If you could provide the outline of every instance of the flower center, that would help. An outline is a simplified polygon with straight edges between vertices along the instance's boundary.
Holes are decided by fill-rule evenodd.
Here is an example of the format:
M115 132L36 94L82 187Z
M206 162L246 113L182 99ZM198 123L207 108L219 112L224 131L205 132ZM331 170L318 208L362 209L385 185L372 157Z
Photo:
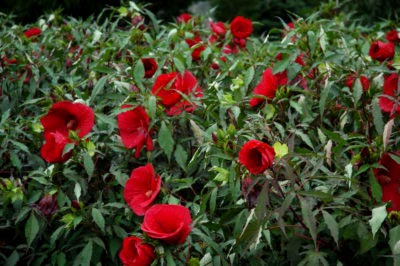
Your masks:
M152 190L148 190L145 194L146 197L152 197L150 196L154 193L153 192Z

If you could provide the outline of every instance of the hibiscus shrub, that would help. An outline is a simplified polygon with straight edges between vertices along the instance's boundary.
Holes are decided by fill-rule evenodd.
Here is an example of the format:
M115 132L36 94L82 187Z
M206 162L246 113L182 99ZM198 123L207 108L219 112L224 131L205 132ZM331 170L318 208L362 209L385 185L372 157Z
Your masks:
M371 28L360 26L350 15L340 14L329 20L321 18L319 13L282 24L282 29L267 29L263 36L254 36L252 20L239 16L229 22L213 21L209 18L183 14L173 23L163 24L148 10L130 1L129 6L112 9L97 18L83 21L56 15L44 16L34 25L15 25L9 16L0 15L0 154L0 265L349 265L390 265L399 263L400 219L400 137L396 129L399 124L399 29L394 22L384 21Z

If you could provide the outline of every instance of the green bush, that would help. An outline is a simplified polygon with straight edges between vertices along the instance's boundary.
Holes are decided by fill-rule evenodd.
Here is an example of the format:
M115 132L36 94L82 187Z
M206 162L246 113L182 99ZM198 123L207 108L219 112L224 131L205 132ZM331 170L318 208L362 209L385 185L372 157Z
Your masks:
M398 263L400 194L398 190L399 148L397 83L391 78L398 77L400 67L399 44L369 49L376 40L387 42L384 35L394 26L393 21L384 21L371 26L362 26L350 15L330 6L305 18L297 18L292 28L283 23L262 36L235 37L249 33L248 20L240 21L247 26L230 30L231 21L224 23L218 34L210 29L209 18L194 16L186 22L160 23L155 14L131 2L93 19L77 19L56 14L43 16L34 24L18 25L7 15L0 15L0 144L0 259L1 265L119 265L122 242L129 236L139 237L154 250L154 265L390 265ZM151 163L155 172L144 194L148 198L155 193L154 200L143 205L145 217L139 216L124 194L132 171ZM166 214L155 222L165 231L175 226L181 238L164 241L142 226L152 204L182 205L191 213L190 234L185 238L189 219L180 212ZM126 126L128 134L136 135L127 145L121 125L122 115L134 110L141 109ZM72 110L72 115L54 109L60 102ZM146 60L153 57L158 65L153 74ZM50 123L44 122L50 115L55 119ZM157 190L157 176L162 180Z

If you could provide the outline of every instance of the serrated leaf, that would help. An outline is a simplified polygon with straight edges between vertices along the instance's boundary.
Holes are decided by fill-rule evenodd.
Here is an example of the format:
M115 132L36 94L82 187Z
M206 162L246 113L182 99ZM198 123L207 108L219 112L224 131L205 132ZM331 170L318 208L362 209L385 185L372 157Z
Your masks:
M288 154L288 146L279 142L275 142L272 147L274 148L275 153L275 157L280 158Z
M82 251L75 260L74 263L74 265L85 266L90 266L93 250L93 242L91 241L89 241L86 245Z
M74 193L77 201L79 201L79 197L80 199L82 189L79 183L76 183L74 189Z
M378 98L374 98L372 101L372 112L374 125L376 130L379 135L382 135L383 133L384 124L382 114L382 112L379 105L379 100Z
M174 64L175 66L180 73L183 73L185 71L185 67L181 60L179 58L175 57L173 58Z
M26 236L28 246L30 246L37 235L39 231L39 223L35 215L34 216L34 212L32 212L25 226L25 238Z
M103 216L99 210L95 208L93 208L92 211L92 216L96 224L102 231L103 232L105 232L105 221Z
M174 157L179 166L184 170L186 170L187 166L186 163L188 158L188 154L187 153L183 148L182 146L178 144L174 153Z
M90 100L92 103L94 98L95 99L97 95L101 93L103 90L108 77L106 76L104 76L98 80L94 86L91 96Z
M174 145L174 139L173 139L171 130L166 126L165 122L162 122L161 128L160 128L158 136L158 141L160 146L168 158L169 162L171 157Z
M337 245L338 247L339 243L338 244L339 237L339 228L338 224L332 215L325 211L322 211L325 223L326 223L331 234Z
M296 130L295 133L298 136L303 140L305 144L306 144L313 149L314 149L313 145L310 138L307 135L300 131Z
M135 83L141 88L142 86L142 81L144 77L145 73L145 69L143 64L141 60L137 60L136 64L135 65L133 75Z
M310 204L307 200L302 197L299 196L300 201L301 205L302 217L304 221L305 224L309 230L311 236L314 242L315 247L316 246L317 234L316 220L313 214L311 205Z
M84 167L89 177L91 177L93 175L94 169L94 165L93 161L91 157L88 153L85 153L83 156Z
M362 85L359 78L357 78L354 83L353 90L353 96L355 107L363 94L363 90Z
M61 226L55 230L51 235L50 240L50 245L53 246L55 245L56 241L65 228L65 226Z
M370 224L373 236L374 237L376 233L379 229L386 218L387 216L386 203L385 205L372 209L372 217L369 221L369 225Z

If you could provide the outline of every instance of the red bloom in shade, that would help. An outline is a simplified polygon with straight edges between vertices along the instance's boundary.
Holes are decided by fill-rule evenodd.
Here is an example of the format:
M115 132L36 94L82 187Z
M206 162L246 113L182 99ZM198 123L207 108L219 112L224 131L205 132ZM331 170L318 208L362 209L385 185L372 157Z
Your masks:
M360 80L362 87L363 90L366 91L369 89L370 85L370 83L367 77L364 76L360 76ZM352 88L353 88L354 83L356 79L356 76L354 75L349 75L346 80L346 86L351 89Z
M399 164L393 159L392 159L391 155L398 156L400 156L400 151L396 151L398 152L388 152L383 154L379 162L377 162L385 168L386 169L380 168L375 168L374 171L375 176L381 185L384 185L393 182L400 184L400 164Z
M50 194L46 195L36 204L33 205L44 215L44 216L49 217L55 213L58 209L57 199L56 195L48 195Z
M88 134L91 130L94 124L94 114L93 110L89 107L83 104L79 103L74 103L67 101L63 101L53 104L53 105L46 116L42 117L40 120L44 128L44 134L45 138L51 133L58 132L67 137L69 130L77 131L79 138L82 138Z
M142 239L134 236L130 236L123 239L122 248L119 253L119 257L121 260L124 266L150 266L156 257L154 253L154 247L148 244L143 243Z
M224 46L223 49L223 53L228 54L237 54L239 50L238 50L237 46L232 46L228 44Z
M201 59L201 54L205 49L205 45L200 45L199 47L195 48L192 52L192 60L197 61ZM198 36L197 36L192 39L186 39L185 41L188 45L190 48L196 45L201 43L202 41L202 39Z
M400 36L399 32L396 31L398 30L392 30L388 32L387 32L386 36L386 40L390 41L388 42L396 43L400 42Z
M392 204L391 207L387 208L388 211L400 211L400 191L399 193L400 178L399 174L400 169L400 165L390 156L400 156L400 151L395 152L384 153L381 158L379 162L385 169L379 168L374 169L374 173L376 178L380 184L382 188L382 201L387 202L391 201Z
M254 174L258 174L262 173L272 165L275 156L275 152L273 148L267 144L263 142L256 140L250 140L244 144L239 153L239 162L243 165L248 169L250 173Z
M395 48L394 44L390 42L386 43L384 43L378 40L372 43L369 50L369 54L371 58L377 60L381 62L385 60L389 60L393 58L395 53Z
M253 30L252 25L252 21L241 16L236 16L233 20L230 25L230 29L233 36L237 38L246 38L251 35L251 34Z
M133 170L130 177L126 183L124 191L124 198L135 214L139 216L143 216L148 208L150 207L157 196L160 190L161 180L160 176L156 174L152 165L147 163L145 166L138 167Z
M120 131L120 135L124 146L129 149L136 148L135 157L138 158L143 147L146 143L146 150L149 151L153 150L153 143L151 137L151 131L149 131L150 120L148 115L143 107L139 106L131 110L118 114L117 118L118 122L118 127ZM130 108L132 105L123 105L122 108Z
M144 78L151 78L157 70L158 66L157 63L154 58L142 58L141 60L144 66L145 72Z
M213 31L214 35L222 37L226 37L225 36L227 29L224 23L222 22L211 22L209 23L212 33Z
M274 99L277 88L277 78L273 75L272 70L271 68L267 68L263 73L261 80L258 84L253 91L254 95L258 95L266 97L268 99ZM260 97L255 97L250 100L250 104L252 108L264 102L266 100Z
M40 28L34 27L32 28L31 28L25 31L24 34L27 38L29 38L40 35L42 32L42 30Z
M185 70L183 75L177 72L174 72L166 74L162 74L158 76L151 90L152 94L158 97L160 102L166 109L165 111L167 115L172 116L178 115L184 111L188 112L192 112L196 106L195 104L184 99L181 94L188 95L188 96L192 94L197 98L201 98L203 95L202 89L198 86L198 82L191 72Z
M399 75L394 73L390 75L385 77L384 82L383 93L384 94L379 97L379 105L382 111L391 113L391 115L396 114L400 114L400 103L398 99L399 96L397 91L398 87Z
M192 15L191 15L187 13L184 13L180 14L177 18L177 22L180 23L185 23L190 22L188 21L192 19Z
M72 151L71 151L66 154L62 155L65 147L68 143L72 143L72 142L68 137L61 133L57 131L58 132L51 132L46 135L45 136L45 142L41 148L41 155L44 160L50 163L61 163L66 161L71 157Z
M141 228L149 237L160 240L168 244L174 245L175 244L183 244L190 233L192 220L190 212L186 207L180 205L158 204L153 206L146 211L143 222Z

